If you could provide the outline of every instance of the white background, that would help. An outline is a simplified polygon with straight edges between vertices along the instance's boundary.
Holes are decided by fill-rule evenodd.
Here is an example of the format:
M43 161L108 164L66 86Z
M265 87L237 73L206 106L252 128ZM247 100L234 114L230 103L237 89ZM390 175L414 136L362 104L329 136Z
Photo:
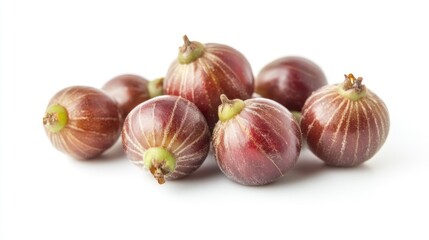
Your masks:
M168 1L12 0L1 2L1 50L1 94L0 239L7 239L244 239L248 238L321 239L428 239L429 194L428 123L427 110L429 38L428 33L429 16L425 1L261 1L255 4L244 1ZM183 34L187 34L192 41L225 43L243 52L251 63L255 74L267 63L281 56L298 55L307 57L318 63L325 72L331 84L341 81L345 72L364 77L364 83L384 100L390 110L391 130L387 142L374 158L360 167L349 169L328 168L308 152L304 152L295 168L279 182L263 187L245 187L230 181L220 173L211 157L195 174L181 181L175 181L159 186L150 175L131 164L123 154L119 143L98 160L85 162L75 160L55 150L46 137L42 125L42 117L49 99L60 89L73 85L87 85L99 87L114 76L125 73L139 74L149 79L163 76L181 44Z

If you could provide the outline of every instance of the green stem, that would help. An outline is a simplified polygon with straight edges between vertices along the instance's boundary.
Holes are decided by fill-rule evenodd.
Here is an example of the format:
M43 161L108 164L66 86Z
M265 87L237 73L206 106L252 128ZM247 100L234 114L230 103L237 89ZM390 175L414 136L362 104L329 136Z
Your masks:
M184 35L183 38L184 42L183 46L179 48L178 61L179 63L184 64L188 64L196 60L202 56L203 56L205 48L203 44L195 41L190 41L186 35Z
M235 99L231 100L227 98L228 97L224 94L223 93L220 97L222 103L221 104L218 109L218 113L219 119L223 122L225 122L234 117L241 112L245 105L244 101L239 99Z
M299 124L302 116L301 112L297 111L291 111L292 114L295 119Z
M164 78L159 78L151 81L149 81L148 86L149 97L152 98L159 96L163 94L163 82Z

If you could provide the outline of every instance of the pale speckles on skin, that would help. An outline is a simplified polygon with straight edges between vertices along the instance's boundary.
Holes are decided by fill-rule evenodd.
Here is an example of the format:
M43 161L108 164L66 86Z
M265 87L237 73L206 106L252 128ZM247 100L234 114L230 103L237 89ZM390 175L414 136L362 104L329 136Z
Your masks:
M219 84L220 81L217 76L214 72L212 65L215 64L215 61L210 58L202 58L198 59L198 62L201 67L200 67L205 74L210 77L212 81L216 87L215 89L221 89L220 85ZM211 54L206 54L209 55ZM194 90L193 88L192 91Z
M88 98L94 97L96 98L100 96L99 92L94 94L83 94L78 97L74 98L70 97L65 101L64 106L67 106L68 109L72 109L76 108L77 105L81 104L81 99L86 98L90 99ZM74 117L72 116L68 115L72 118Z
M156 141L156 137L155 124L152 124L152 145L150 146L157 146ZM152 107L152 123L155 123L156 121L155 115L156 103L154 103Z
M192 74L194 74L192 78L192 86L196 86L197 82L196 83L197 79L195 76L196 68L196 64L193 64L191 65L192 69ZM195 91L194 87L191 91L191 96L194 101L195 99ZM199 60L200 62L201 57Z
M222 72L225 77L231 80L227 82L232 84L231 88L232 87L235 91L238 91L240 96L246 96L247 94L244 89L244 88L238 86L237 83L239 82L239 78L235 72L217 56L213 54L208 54L207 59L210 59L212 64L218 67Z
M374 103L374 108L375 106L376 110L375 112L378 117L377 118L379 121L378 126L381 126L380 133L380 138L379 140L380 144L384 143L385 138L386 139L388 132L385 122L389 122L389 120L388 119L384 117L384 113L387 113L383 107L382 108L380 103Z
M85 158L89 153L91 153L89 149L87 151L83 151L81 146L78 145L82 142L75 142L76 139L75 138L72 134L67 134L67 135L61 138L61 140L63 143L63 144L67 146L68 151L73 150L72 153L75 157L81 158ZM98 151L98 149L94 149L96 150L97 153ZM73 140L71 139L72 137L73 139Z
M208 129L204 129L206 130L201 131L200 135L190 143L188 144L179 151L177 151L177 150L172 153L176 155L177 156L181 154L181 153L190 147L191 147L196 143L202 139L206 134L206 131L208 131Z
M72 87L65 91L59 96L58 101L63 103L68 106L73 107L73 104L80 102L79 100L86 97L93 96L97 96L101 94L97 93L83 93L82 90ZM76 95L81 95L77 97L75 97L73 96ZM90 89L89 86L88 89Z
M132 139L128 133L130 131L123 131L122 133L125 138L127 147L126 150L134 152L138 156L143 154L140 152L146 150L143 148L141 148L134 142L138 142L138 139L135 137ZM131 147L130 145L131 143Z
M187 146L187 144L189 140L193 136L195 131L196 131L196 128L193 128L192 132L185 138L179 146L175 149L175 153L176 155L180 153L181 153L182 148ZM201 132L201 135L203 135L203 132Z
M148 139L146 135L146 132L144 131L142 115L143 115L142 112L142 108L139 108L137 112L137 110L131 112L131 114L134 114L133 116L133 118L135 114L137 114L139 115L137 117L138 119L140 131L141 132L144 139L146 143L147 148L149 146L150 146L149 140ZM142 148L143 150L143 147Z
M180 155L177 159L178 162L182 163L190 161L194 161L194 159L203 157L206 153L207 148L203 148L198 151L193 152L189 154L184 155Z
M324 128L323 129L318 142L316 146L316 148L319 149L321 144L321 142L323 139L324 134L326 130L326 126L329 126L336 115L334 114L333 113L326 123ZM348 100L344 98L340 103L336 109L335 108L334 113L336 113L340 110L345 103L349 103L349 101L346 101ZM343 119L346 112L347 111L343 111L343 116L342 114L341 119ZM307 136L311 135L310 134L310 131L308 131ZM318 151L320 150L316 150ZM337 130L338 132L338 129Z
M168 121L167 125L164 129L162 143L161 141L161 146L165 146L166 143L165 142L167 138L168 135L170 135L170 132L172 124L173 118L175 115L175 113L177 108L178 102L182 99L180 98L181 97L177 98L175 102L171 114L170 112L170 117ZM190 104L185 105L187 106L186 109L188 109L189 105ZM176 133L174 134L177 134L177 130ZM183 120L182 121L183 123Z
M369 100L373 102L373 104L377 109L379 111L375 111L380 114L378 114L380 118L381 131L382 133L381 135L382 139L386 138L388 133L388 128L389 127L385 126L385 122L389 123L388 112L387 108L385 106L383 102L377 101L376 97L373 98L369 99Z
M372 119L375 125L375 128L377 133L377 137L371 137L371 139L374 139L378 142L373 144L378 145L379 145L380 141L380 137L381 137L379 126L377 121L376 116L374 112L373 106L370 105L368 101L365 101L366 104L369 109L369 111L368 111L371 115L370 119Z
M344 111L348 113L348 118L347 116L346 124L344 132L344 136L342 136L342 140L341 144L340 155L338 159L341 160L344 154L345 149L348 139L348 132L350 121L351 115L352 117L353 110L349 110L349 105L353 104L354 103L349 100L349 102L346 109ZM341 123L342 122L345 120L341 119Z
M240 119L240 121L245 122L248 126L252 126L253 129L267 142L270 147L275 153L278 156L276 157L280 157L278 149L274 147L275 145L270 138L263 134L263 130L260 129L255 125L251 123L246 119L242 117L238 116L237 115L237 119ZM246 111L252 114L258 118L261 120L259 121L265 121L265 119L256 112L254 110L253 112L248 110L248 108L246 108L242 111ZM289 145L288 141L280 134L276 131L274 131L275 135L282 139L284 144L287 146ZM277 118L273 117L275 118L270 118L270 120L277 120Z
M182 65L181 64L177 65L177 70L176 70L173 72L180 73L180 76L176 76L177 74L174 75L175 77L175 81L179 81L180 85L179 86L179 91L178 95L181 96L183 96L182 92L186 91L185 90L185 82L187 75L187 71L188 67L186 65ZM181 79L181 81L178 80Z
M312 130L314 125L317 121L317 119L315 119L308 125L307 129L307 133L306 131L305 136L308 136ZM331 100L330 102L334 102L341 98L342 97L338 96ZM307 117L308 110L304 112L306 113L302 115L301 119L303 119ZM306 110L307 110L313 107L316 103L315 101L313 104L308 107L305 107ZM321 102L322 101L317 101L317 103L318 105L319 103L325 105L325 101ZM325 114L328 114L328 111L326 111ZM322 98L324 98L323 96Z
M105 137L109 135L104 133L93 131L82 129L76 126L75 126L73 122L69 122L69 124L67 124L66 128L68 128L75 131L83 133L90 133L96 135L102 136Z
M126 137L128 137L129 141L133 142L132 143L136 148L136 150L143 149L144 149L142 145L141 145L139 140L135 135L134 131L132 130L131 131L125 132ZM132 129L132 126L129 125L131 124L127 124L128 129ZM131 114L135 114L138 112L136 111L132 111ZM131 136L129 136L128 132L132 133L130 134ZM131 139L132 136L132 140Z
M187 120L188 116L188 110L190 107L190 103L188 100L185 110L184 115L181 121L179 128L173 135L173 136L170 141L167 147L167 150L170 150L172 145L176 140L179 134L182 130L184 125ZM169 135L169 131L165 134L164 138L167 135ZM173 114L175 110L176 109L173 109Z
M189 175L189 174L182 171L180 171L176 169L175 171L166 176L166 179L169 180L177 178L182 177Z
M265 152L261 145L257 143L257 142L251 135L248 131L249 131L240 120L240 118L241 117L237 116L234 118L236 119L238 124L241 128L243 132L245 132L247 136L258 149L275 167L279 172L281 176L283 176L283 172L282 171L272 158Z
M334 150L335 151L334 147L333 147L337 140L338 135L342 126L342 124L338 124L336 129L334 133L333 132L333 137L331 141L331 143L327 149L326 147L326 151L331 152ZM347 105L343 112L339 121L337 122L342 123L351 103L352 102L346 99L343 99L343 103L345 100L347 103ZM329 127L330 122L328 122L323 130L323 131L317 146L320 150L320 145L323 140L322 137L328 125ZM321 148L324 149L325 149L326 146L322 146ZM334 114L330 120L331 120L335 117ZM343 145L344 143L344 137L343 139ZM334 103L334 101L331 102Z
M214 130L213 135L213 146L215 153L215 158L218 165L222 172L229 178L237 182L241 182L240 177L245 175L243 167L246 163L244 153L245 152L233 150L236 146L231 145L235 142L238 143L242 141L238 135L238 132L242 133L247 136L244 131L243 133L235 118L225 122L217 124ZM222 152L222 159L229 159L233 157L235 165L225 162L221 161L221 157L219 151ZM225 133L225 129L229 129L229 131ZM230 135L235 135L232 139ZM238 175L233 172L237 171ZM230 155L234 152L234 156ZM239 158L235 158L237 154Z
M269 138L265 135L263 134L263 130L262 130L255 126L257 125L253 125L248 121L244 118L238 116L237 115L236 120L240 125L242 125L244 121L246 126L251 126L252 126L252 129L261 137L262 137L269 147L270 150L268 152L264 151L261 145L262 144L256 145L257 141L247 132L246 133L253 143L257 146L259 150L263 152L264 156L265 156L274 164L281 174L282 177L283 173L280 168L275 162L274 159L281 159L282 157L278 148L277 148L275 143ZM283 140L283 143L287 146L289 145L288 141L281 135L276 131L274 131L277 136L278 137ZM263 119L260 120L264 121Z
M246 105L246 110L253 110L253 113L260 117L262 119L264 118L258 113L257 112L265 108L265 109L269 109L283 116L290 121L295 125L296 131L300 131L300 127L299 125L292 115L293 114L286 114L286 112L268 104L257 103L253 103L247 106ZM283 120L279 119L276 115L271 114L271 113L267 111L264 113L268 119L273 120L280 124L281 125L283 125ZM292 128L288 128L287 131L295 137L296 133L292 131ZM299 136L299 140L301 143L301 136ZM285 107L281 106L279 107L283 108Z
M324 101L324 100L335 96L339 97L336 92L332 92L332 88L329 86L330 87L325 87L314 93L306 100L311 104L307 106L306 105L304 112L302 112L302 116L306 115L308 111L308 109L311 109L314 105L319 103L320 102Z
M196 169L200 167L202 165L188 165L180 164L182 165L178 165L177 168L187 168Z
M183 88L183 81L180 81L180 79L182 79L184 75L184 69L187 67L184 65L180 64L176 61L175 61L170 68L168 74L167 72L167 76L170 76L170 79L171 83L167 84L165 84L166 83L168 83L165 80L164 84L165 90L167 92L169 92L171 88L176 88L175 86L179 86L178 90L177 88L179 94L180 95Z
M182 65L181 78L180 84L181 83L180 87L179 96L186 96L186 93L188 89L185 88L190 85L188 85L188 83L190 80L195 78L194 73L195 72L190 71L190 66L194 65L194 63L190 63L186 65Z
M69 121L75 121L84 120L93 121L97 120L108 121L118 121L118 118L116 117L72 117L74 118L69 118Z
M372 146L372 140L371 142L372 136L372 134L370 126L370 120L368 116L367 110L365 106L363 106L363 102L361 101L359 101L359 104L362 109L363 112L367 121L367 123L366 128L368 132L367 137L368 135L368 146ZM365 154L365 158L368 158L370 153L370 147L367 147Z
M259 114L258 112L248 107L243 111L246 111L256 116L262 121L264 121L265 118L260 115ZM267 114L268 119L270 119L270 121L276 121L278 125L279 124L284 125L282 124L284 123L275 116L270 115L272 114ZM283 140L283 142L287 145L289 145L288 141L282 135L277 132L275 132L276 135ZM267 142L271 142L271 140L267 139L265 135L264 138ZM292 133L290 128L288 128L288 132L291 133ZM256 128L254 129L258 130L260 133L260 130ZM249 121L244 120L247 122ZM249 122L248 124L250 124Z
M209 107L209 109L214 109L214 107L211 102L211 99L210 99L208 91L206 87L202 87L202 89L203 89L205 93L204 95L207 99L207 100L206 104L207 103ZM205 72L209 71L206 69L204 69L208 67L206 67L206 64L201 58L200 63L201 61L201 66L203 66L202 68ZM194 91L194 88L192 88L192 91Z
M241 161L239 162L242 164L236 164L238 173L242 176L245 175L245 171L244 166L246 163L246 156L243 154L245 154L242 150L239 155ZM241 130L239 131L242 132L241 128L240 128L239 123L235 120L233 120L230 127ZM238 131L239 130L233 130L235 138L234 141L238 142L242 141L239 136ZM225 137L225 140L228 144L228 149L226 150L232 151L230 150L234 151L230 145L232 141L228 141L227 137ZM227 171L231 172L232 170L230 169ZM236 179L235 177L235 181L238 181L237 177ZM245 131L244 134L247 134ZM226 136L229 134L225 134Z
M210 44L209 46L205 46L207 47L205 48L210 50L210 52L220 54L225 54L227 52L231 54L237 55L237 51L229 47L225 47L225 45L221 45L215 44L217 45ZM240 56L241 58L243 57L241 56Z
M76 146L77 149L81 149L81 147L78 147L78 144L82 145L80 146L85 146L85 147L93 150L98 151L102 150L102 148L98 148L87 144L82 141L74 136L73 134L69 134L68 137L72 138L70 139L69 140L69 144L71 144L75 146Z
M52 143L57 147L63 151L66 152L71 152L69 147L67 143L64 142L64 138L58 134L51 134L50 137L52 139Z
M226 54L224 53L228 53L239 58L242 63L242 64L246 65L250 65L250 64L244 56L244 55L239 52L236 50L230 47L228 47L224 45L221 47L219 44L218 46L214 45L209 45L211 46L205 46L207 47L205 48L210 50L208 51L217 56L224 55Z
M360 106L358 101L354 101L353 109L356 115L356 130L357 128L356 135L357 133L356 140L356 144L354 153L353 158L352 165L355 165L357 162L358 156L358 152L360 137L360 115L359 106Z

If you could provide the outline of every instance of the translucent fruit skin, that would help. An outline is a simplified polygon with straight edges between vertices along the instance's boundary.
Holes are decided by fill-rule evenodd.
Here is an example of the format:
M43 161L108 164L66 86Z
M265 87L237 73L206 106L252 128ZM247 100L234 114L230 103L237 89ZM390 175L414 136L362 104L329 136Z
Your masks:
M301 132L298 124L289 111L279 104L271 100L262 98L253 98L245 101L245 106L241 112L229 120L224 122L220 121L217 123L213 133L213 146L218 165L224 174L229 178L234 181L244 185L262 185L270 183L281 177L296 164L301 148Z
M77 159L91 159L96 157L113 145L119 137L122 123L122 119L117 105L115 101L103 91L91 87L79 86L74 86L63 89L53 96L47 107L54 105L59 105L63 107L67 110L67 124L60 131L56 132L51 131L47 125L43 125L47 135L55 148Z
M160 147L166 150L174 156L176 163L174 171L165 176L165 179L170 180L181 178L190 174L201 166L208 154L210 147L210 132L204 117L198 109L193 103L182 97L165 95L153 98L139 105L130 112L125 121L122 132L122 141L123 147L128 157L135 164L141 167L145 166L143 157L146 150L150 148Z
M261 70L256 79L255 86L255 92L259 94L263 97L271 99L283 105L291 111L301 111L306 99L310 96L312 92L327 84L326 78L321 68L311 61L303 57L291 56L278 59L268 64Z
M125 118L132 109L139 104L149 99L150 97L148 89L148 81L144 78L137 75L129 74L123 74L125 75L120 75L108 81L102 88L105 91L113 97L117 102L123 118Z
M355 101L341 95L338 90L340 85L336 84L323 87L310 96L302 109L301 128L304 137L310 150L328 165L343 167L352 167L363 163L371 158L377 153L384 143L388 135L390 123L388 110L385 104L377 95L366 87L366 96Z
M254 77L249 63L243 55L235 49L225 45L213 43L204 44L204 54L196 60L187 64L182 64L175 60L170 66L167 74L164 80L164 93L171 95L181 96L195 103L205 117L211 130L218 120L217 109L220 104L220 95L225 94L231 99L235 98L246 99L250 98L253 92L254 86Z

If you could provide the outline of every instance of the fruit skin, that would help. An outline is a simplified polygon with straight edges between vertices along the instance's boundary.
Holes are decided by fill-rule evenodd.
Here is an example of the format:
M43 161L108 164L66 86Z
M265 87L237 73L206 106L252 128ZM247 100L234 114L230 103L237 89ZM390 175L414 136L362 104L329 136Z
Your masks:
M160 94L161 93L154 93L154 91L149 88L150 83L156 87L158 84L158 89L161 88L161 92L162 94L162 79L154 80L159 82L155 83L140 76L132 74L124 74L115 77L107 82L103 85L102 89L112 96L117 102L121 111L123 118L125 118L132 109L139 104L147 100Z
M318 90L311 95L306 102L303 108L301 122L301 130L310 150L328 165L343 167L350 167L358 165L368 160L374 156L383 145L388 135L390 124L388 109L385 104L377 95L360 83L358 88L357 84L349 84L353 81L362 80L362 78L355 79L350 73L342 84L327 85ZM353 86L344 88L344 84Z
M64 89L55 94L49 102L43 121L45 131L54 147L63 152L68 154L77 159L90 159L99 155L113 145L119 137L121 130L122 119L117 105L115 101L103 91L91 87L81 86L73 86Z
M247 99L251 97L254 89L254 78L251 67L245 56L233 48L223 44L211 43L203 44L194 41L190 42L184 35L184 46L180 48L178 58L172 62L165 77L164 84L164 94L181 96L195 103L205 117L211 130L218 120L217 109L220 104L220 95L225 94L231 98Z
M200 167L207 156L210 146L210 134L209 129L204 117L198 109L193 103L182 97L165 95L159 96L142 103L132 110L125 120L122 132L122 141L123 147L128 157L135 164L139 166L148 168L160 183L164 183L164 178L168 180L172 180L184 177L190 174ZM145 159L145 156L151 156L155 159ZM148 154L149 148L152 153Z
M301 111L306 99L310 96L312 92L327 84L326 78L322 70L318 65L306 58L295 56L286 57L280 58L266 65L259 73L255 82L255 92L259 94L263 97L268 98L280 103L291 111Z
M276 102L269 99L261 98L253 98L244 101L244 106L240 112L228 120L218 122L213 132L213 147L217 161L219 167L226 176L232 180L244 185L262 185L270 183L281 177L290 169L295 165L301 150L301 132L298 124L290 112L285 108Z

